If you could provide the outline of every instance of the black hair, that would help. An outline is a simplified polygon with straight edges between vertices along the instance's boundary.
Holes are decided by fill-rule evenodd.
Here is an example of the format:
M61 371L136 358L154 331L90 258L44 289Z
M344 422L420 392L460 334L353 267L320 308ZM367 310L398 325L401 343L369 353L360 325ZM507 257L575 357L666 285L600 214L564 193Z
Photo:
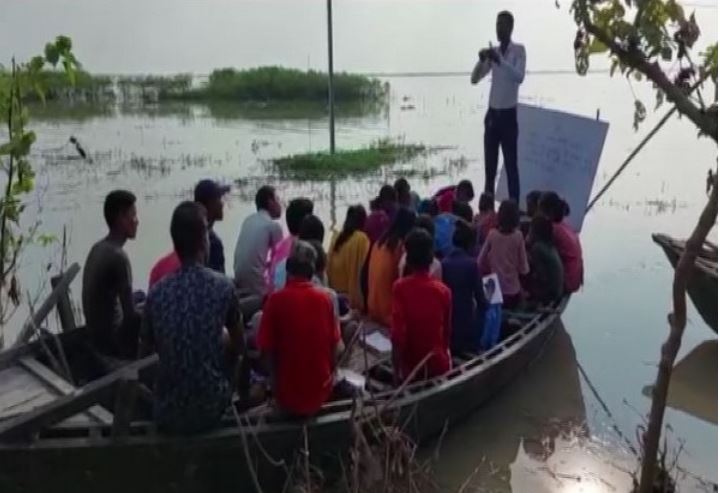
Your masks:
M470 202L475 196L474 188L471 181L465 179L460 181L457 186L456 191L462 192Z
M312 244L298 239L294 244L290 254L286 262L286 271L289 276L298 277L308 280L312 279L316 271L317 254Z
M426 230L419 228L414 228L407 236L405 241L406 257L406 265L412 271L425 270L430 267L434 259L433 246L433 238Z
M542 215L536 215L531 219L530 230L530 235L534 243L536 241L553 245L553 224L550 219Z
M409 182L403 177L396 180L393 186L397 197L397 201L401 204L406 206L410 205L411 201L411 188Z
M456 200L454 200L452 204L452 214L459 218L463 219L472 223L473 213L471 206L467 203Z
M455 223L455 227L452 239L453 245L457 248L467 251L469 253L475 245L476 239L476 231L469 222L459 218Z
M541 213L556 223L561 222L564 218L570 214L570 209L566 201L560 198L558 194L554 192L546 192L541 195L538 205L538 208Z
M510 199L508 200L504 200L500 205L498 212L498 229L501 233L508 234L513 232L519 225L519 209L517 204L514 200Z
M315 273L324 273L326 269L327 261L327 255L323 247L321 242L317 241L309 241L315 251L316 256L315 267Z
M258 210L267 210L269 206L271 201L275 198L275 187L268 185L264 185L258 189L255 198L255 205Z
M534 190L529 192L526 196L526 211L529 216L533 216L537 210L539 202L542 192Z
M480 213L487 212L495 210L495 200L493 195L485 192L483 192L479 198L478 209Z
M301 223L306 216L312 214L314 206L312 200L302 197L300 198L295 198L290 201L286 209L286 224L291 235L296 236L299 234Z
M300 226L298 238L307 241L318 241L322 243L324 241L325 229L323 223L317 216L311 214L304 217Z
M420 204L418 213L422 214L426 214L432 217L439 215L439 205L435 199L423 199Z
M334 252L338 252L343 244L351 237L354 232L363 230L367 218L367 214L365 209L362 205L358 204L348 208L342 230L339 234L335 242L333 249Z
M430 215L426 214L419 214L416 219L415 226L417 228L423 229L429 233L433 238L435 235L435 224L433 219Z
M392 186L387 184L382 186L379 192L378 197L380 206L382 207L389 203L393 203L397 202L397 194L395 188Z
M506 18L510 24L511 30L514 26L514 17L512 13L506 10L504 10L499 13L497 17L500 18Z
M171 235L175 252L182 261L194 259L206 241L207 235L207 228L206 213L204 208L201 204L191 201L185 201L178 205L175 209L172 216L170 228Z
M390 249L393 250L401 243L413 227L415 223L416 213L406 208L399 208L393 221L388 229L378 240L378 246L385 246Z
M136 202L136 197L132 192L125 190L113 190L105 198L103 210L105 220L109 228L113 227L118 217L128 211Z

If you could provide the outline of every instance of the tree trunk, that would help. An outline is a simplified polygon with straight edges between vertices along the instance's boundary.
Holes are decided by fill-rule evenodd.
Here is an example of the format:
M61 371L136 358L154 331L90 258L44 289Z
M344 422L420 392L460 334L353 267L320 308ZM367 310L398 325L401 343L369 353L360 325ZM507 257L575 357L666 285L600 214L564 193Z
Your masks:
M696 259L710 230L714 225L717 217L718 185L716 177L711 196L701 215L695 228L686 245L675 270L673 285L673 312L668 317L670 325L670 333L662 348L656 381L652 393L653 397L648 427L644 437L644 449L639 493L651 493L657 474L658 449L662 428L669 384L673 366L679 350L686 323L686 287Z

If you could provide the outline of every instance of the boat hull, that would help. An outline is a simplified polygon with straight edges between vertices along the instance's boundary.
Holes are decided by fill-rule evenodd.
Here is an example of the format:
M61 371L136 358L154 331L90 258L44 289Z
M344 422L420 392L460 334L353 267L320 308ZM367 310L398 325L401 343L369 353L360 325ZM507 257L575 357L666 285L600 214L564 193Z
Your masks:
M339 470L336 466L340 457L348 451L353 439L353 411L365 417L376 416L380 408L385 420L394 418L412 438L420 443L428 441L481 406L508 385L539 357L557 328L559 317L567 302L565 298L552 313L539 315L496 348L455 368L447 376L425 383L412 385L399 395L377 397L360 408L347 404L332 404L320 416L304 421L240 419L215 432L193 437L167 437L134 429L132 435L120 441L112 438L109 430L103 429L99 437L81 428L54 429L30 443L0 443L0 492L46 492L49 486L78 493L96 491L125 493L142 491L213 492L226 493L234 488L244 491L254 491L254 474L258 478L264 491L279 491L287 478L288 468L296 451L303 448L306 438L315 464L322 466L324 471ZM285 467L272 463L268 458L285 461Z
M710 252L704 257L700 257L696 263L690 275L687 287L688 296L707 325L717 334L718 328L718 291L717 268L717 254L713 260ZM683 250L684 243L660 234L655 234L651 237L661 247L672 266L676 268Z

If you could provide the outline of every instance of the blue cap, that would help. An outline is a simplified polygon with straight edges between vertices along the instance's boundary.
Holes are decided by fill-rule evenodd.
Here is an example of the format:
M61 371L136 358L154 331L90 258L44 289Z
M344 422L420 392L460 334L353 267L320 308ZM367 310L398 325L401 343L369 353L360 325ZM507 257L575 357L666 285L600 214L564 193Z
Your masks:
M197 183L194 192L194 200L199 203L204 204L222 197L224 195L230 191L230 186L226 185L222 185L215 181L208 179L204 179Z

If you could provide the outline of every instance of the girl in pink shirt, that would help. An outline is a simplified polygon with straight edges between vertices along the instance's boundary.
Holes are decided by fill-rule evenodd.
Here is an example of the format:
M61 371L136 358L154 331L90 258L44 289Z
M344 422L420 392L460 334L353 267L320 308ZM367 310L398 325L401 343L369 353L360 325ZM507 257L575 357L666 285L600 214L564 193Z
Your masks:
M520 277L529 273L529 267L525 247L524 237L518 228L519 224L519 210L516 202L512 200L506 200L501 203L497 216L498 228L490 231L483 245L478 258L478 265L484 270L483 274L496 273L499 279L505 306L509 308L517 306L522 297L522 289L520 281Z
M570 293L578 291L584 281L584 268L582 250L578 235L563 219L570 214L569 205L554 192L546 192L541 197L538 207L539 213L553 221L553 239L557 250L563 263L564 273L564 284L565 292Z

